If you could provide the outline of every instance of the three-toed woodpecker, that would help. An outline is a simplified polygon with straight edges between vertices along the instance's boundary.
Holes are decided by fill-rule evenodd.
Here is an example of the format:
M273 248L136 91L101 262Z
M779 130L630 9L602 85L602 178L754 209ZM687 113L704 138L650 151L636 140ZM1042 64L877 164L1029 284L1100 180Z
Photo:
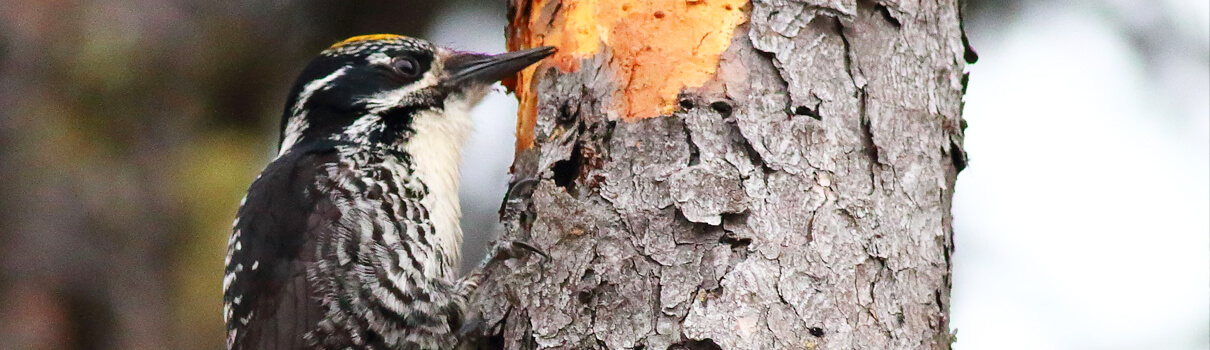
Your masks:
M239 210L229 241L223 287L228 349L446 349L454 347L466 300L475 283L456 279L461 237L458 180L460 149L472 130L468 112L488 92L492 83L512 75L554 52L551 46L488 56L434 46L423 40L393 35L371 35L351 38L326 49L306 67L292 89L282 118L280 148L277 156L253 182Z

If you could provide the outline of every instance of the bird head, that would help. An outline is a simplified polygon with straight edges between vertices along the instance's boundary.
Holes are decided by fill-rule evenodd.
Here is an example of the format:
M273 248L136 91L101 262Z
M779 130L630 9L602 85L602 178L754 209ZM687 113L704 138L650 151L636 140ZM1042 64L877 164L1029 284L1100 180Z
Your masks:
M353 37L338 43L325 50L306 67L294 85L285 109L281 126L281 154L300 143L319 140L334 140L373 145L405 145L417 132L416 123L440 125L429 129L450 131L458 126L440 127L442 123L469 124L466 114L490 89L492 83L508 77L554 53L554 47L543 47L494 55L463 52L436 46L424 40L397 35L382 34ZM463 139L467 135L453 135Z

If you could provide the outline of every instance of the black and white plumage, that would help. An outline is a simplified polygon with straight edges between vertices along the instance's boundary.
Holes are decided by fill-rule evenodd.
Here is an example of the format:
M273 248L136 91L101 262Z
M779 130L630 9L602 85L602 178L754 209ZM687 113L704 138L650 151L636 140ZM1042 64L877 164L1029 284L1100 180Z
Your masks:
M354 37L329 48L308 65L293 88L283 116L280 151L276 159L256 178L239 210L228 245L224 290L224 311L230 349L446 349L454 347L467 295L475 287L474 282L455 279L461 239L457 193L460 149L471 130L468 112L486 93L492 82L513 74L554 52L548 47L489 56L448 50L417 39L392 35Z

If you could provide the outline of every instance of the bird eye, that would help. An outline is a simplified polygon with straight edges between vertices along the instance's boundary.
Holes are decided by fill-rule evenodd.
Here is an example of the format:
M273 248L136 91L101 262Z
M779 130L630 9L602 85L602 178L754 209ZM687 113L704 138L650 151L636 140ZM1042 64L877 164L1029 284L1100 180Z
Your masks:
M392 66L397 72L406 77L414 77L420 74L418 61L409 57L402 57L396 59L392 62Z

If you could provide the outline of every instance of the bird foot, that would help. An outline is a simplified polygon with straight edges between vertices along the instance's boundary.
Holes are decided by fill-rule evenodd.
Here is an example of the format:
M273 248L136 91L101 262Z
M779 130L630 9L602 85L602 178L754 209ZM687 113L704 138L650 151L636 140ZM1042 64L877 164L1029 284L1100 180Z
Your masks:
M507 241L499 241L494 245L493 252L487 264L489 264L515 258L520 258L531 253L536 254L542 257L544 262L552 258L539 248L527 242L516 240L509 240Z

